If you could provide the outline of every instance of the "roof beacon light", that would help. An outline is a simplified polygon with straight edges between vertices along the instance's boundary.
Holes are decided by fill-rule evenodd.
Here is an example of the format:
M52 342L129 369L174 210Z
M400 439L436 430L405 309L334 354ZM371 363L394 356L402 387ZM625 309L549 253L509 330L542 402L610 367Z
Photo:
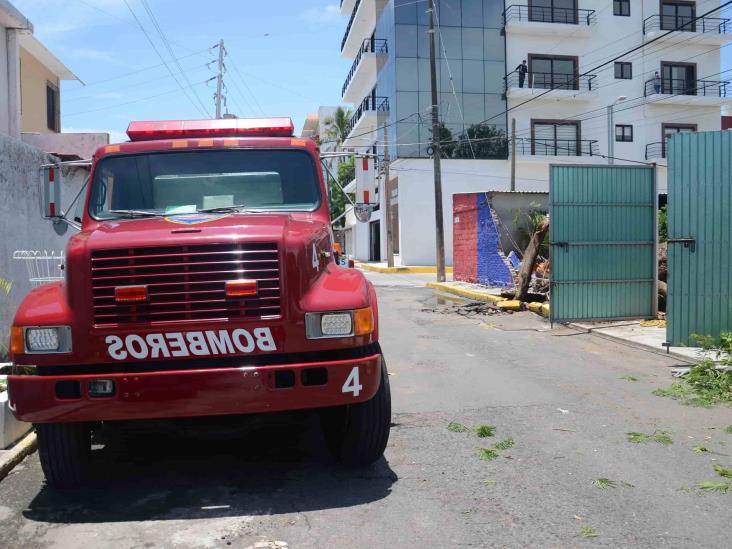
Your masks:
M290 118L253 118L249 119L218 119L196 120L162 121L149 121L131 122L128 127L127 134L131 141L140 141L185 138L240 137L292 137L294 130L294 124Z

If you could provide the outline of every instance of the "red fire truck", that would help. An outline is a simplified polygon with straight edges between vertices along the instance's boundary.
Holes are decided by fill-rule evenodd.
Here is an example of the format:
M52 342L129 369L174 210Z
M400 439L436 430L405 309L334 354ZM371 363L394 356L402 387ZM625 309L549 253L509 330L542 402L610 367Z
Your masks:
M8 378L9 400L17 418L35 424L42 467L50 485L75 485L85 478L91 459L91 432L105 422L234 415L319 408L326 438L337 459L348 465L369 465L382 455L389 437L391 404L387 371L378 340L378 307L374 288L358 270L339 267L334 260L326 189L315 142L293 137L293 122L287 118L133 122L128 127L130 142L105 146L95 152L77 233L68 241L63 281L35 288L20 305L11 329L12 374ZM57 223L67 220L61 212L59 170L46 168L43 186L46 216Z

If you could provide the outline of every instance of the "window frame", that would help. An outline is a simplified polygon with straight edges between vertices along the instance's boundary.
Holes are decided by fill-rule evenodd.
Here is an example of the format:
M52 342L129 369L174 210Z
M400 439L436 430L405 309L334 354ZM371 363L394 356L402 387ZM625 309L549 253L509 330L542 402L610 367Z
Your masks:
M580 86L579 75L580 77L579 66L579 56L574 56L528 53L528 66L527 79L528 87L533 90L533 75L534 74L533 65L534 61L538 59L549 60L552 66L552 73L538 73L541 74L552 74L552 88L536 88L539 89L556 89L579 90ZM555 75L563 75L567 73L554 72L554 61L572 61L574 70L573 79L574 84L572 88L558 86L554 86Z
M576 129L576 155L573 156L582 156L582 144L581 120L551 119L531 119L531 155L536 156L536 132L535 130L537 125L550 125L555 126L554 131L554 147L556 151L559 147L557 145L557 141L561 141L556 136L556 126L574 126Z
M630 0L613 0L613 16L631 17ZM626 7L627 9L627 13L622 13Z
M615 141L618 142L632 143L634 140L634 129L633 125L629 124L615 124ZM618 132L619 128L621 130L621 134L619 136Z
M632 71L633 66L632 62L622 61L616 61L614 65L615 71L614 79L633 80L633 69ZM623 74L626 67L629 69L629 76L624 76ZM620 77L618 74L618 69L620 69Z
M50 81L46 81L46 124L48 129L56 133L60 133L60 88ZM53 106L49 105L51 97L53 102ZM50 107L52 107L53 111L52 113Z

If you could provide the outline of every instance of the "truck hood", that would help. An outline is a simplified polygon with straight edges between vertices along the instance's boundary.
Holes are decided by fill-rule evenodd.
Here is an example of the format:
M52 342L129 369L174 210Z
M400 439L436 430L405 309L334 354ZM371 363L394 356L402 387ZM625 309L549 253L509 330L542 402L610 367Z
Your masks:
M80 235L85 242L85 247L89 250L156 246L162 244L167 246L190 243L193 239L198 244L244 240L251 241L268 241L281 242L296 235L304 237L323 231L326 227L324 223L316 219L310 214L292 214L288 213L276 214L233 214L181 215L162 218L127 219L103 222L89 233Z

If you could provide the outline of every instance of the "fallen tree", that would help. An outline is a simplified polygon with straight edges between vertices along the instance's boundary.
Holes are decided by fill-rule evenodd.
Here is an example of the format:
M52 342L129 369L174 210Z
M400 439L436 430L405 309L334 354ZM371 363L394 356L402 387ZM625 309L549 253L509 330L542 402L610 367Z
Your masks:
M516 290L514 297L515 300L524 301L527 299L532 278L540 248L549 230L549 218L545 217L535 230L524 253L517 281Z

